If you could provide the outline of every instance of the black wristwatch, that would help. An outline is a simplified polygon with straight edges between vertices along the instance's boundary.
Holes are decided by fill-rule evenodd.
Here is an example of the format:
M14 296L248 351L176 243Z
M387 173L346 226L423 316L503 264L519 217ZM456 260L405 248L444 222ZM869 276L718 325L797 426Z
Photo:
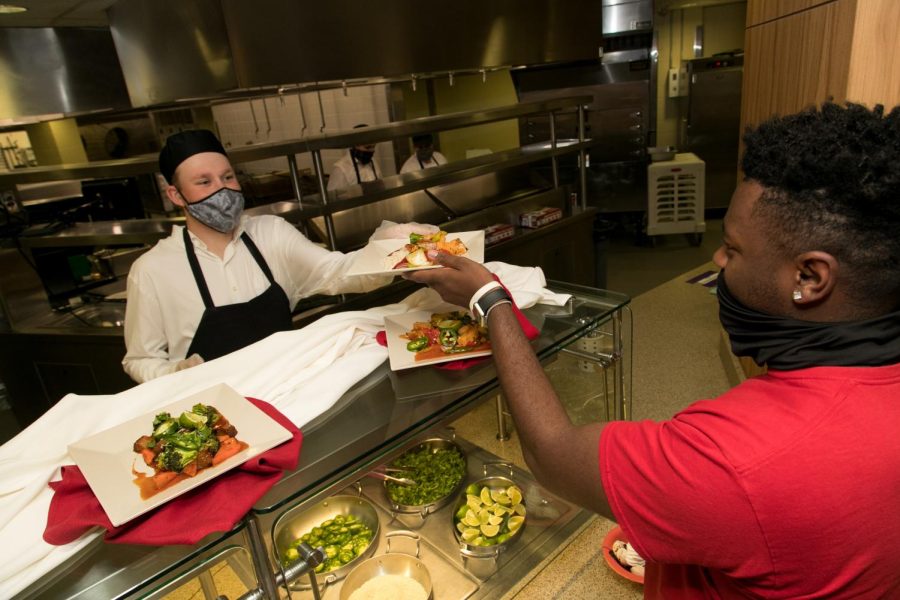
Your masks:
M496 305L502 303L511 303L512 301L510 296L504 288L500 287L491 290L483 295L477 300L473 306L475 317L481 326L486 327L488 314L491 309Z

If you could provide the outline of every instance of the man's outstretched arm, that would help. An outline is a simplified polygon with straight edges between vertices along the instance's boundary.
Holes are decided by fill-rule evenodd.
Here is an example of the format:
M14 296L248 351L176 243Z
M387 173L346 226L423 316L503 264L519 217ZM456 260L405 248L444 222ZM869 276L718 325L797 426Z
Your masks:
M525 459L538 480L556 494L604 516L612 517L600 478L598 450L602 424L593 424L577 427L572 424L545 374L510 305L498 305L490 312L489 326L494 358L500 381L519 434ZM483 266L466 259L441 253L433 259L447 268L416 272L408 275L408 279L429 285L447 301L465 307L475 291L493 278Z

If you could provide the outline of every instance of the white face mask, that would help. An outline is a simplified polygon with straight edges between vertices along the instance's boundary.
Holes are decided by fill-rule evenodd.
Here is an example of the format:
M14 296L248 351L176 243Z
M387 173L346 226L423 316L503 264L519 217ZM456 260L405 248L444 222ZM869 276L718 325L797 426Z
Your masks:
M233 231L240 219L244 206L244 198L241 191L223 187L205 198L196 202L186 204L186 209L191 216L201 223L219 232L226 233Z

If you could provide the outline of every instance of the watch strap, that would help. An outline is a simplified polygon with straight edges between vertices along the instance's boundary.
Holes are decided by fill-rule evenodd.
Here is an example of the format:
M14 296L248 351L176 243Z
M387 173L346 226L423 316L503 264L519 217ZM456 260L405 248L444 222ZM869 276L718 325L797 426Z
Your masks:
M493 289L482 295L474 305L476 315L481 325L486 327L488 313L497 304L505 302L511 303L512 300L508 292L501 286L497 288Z

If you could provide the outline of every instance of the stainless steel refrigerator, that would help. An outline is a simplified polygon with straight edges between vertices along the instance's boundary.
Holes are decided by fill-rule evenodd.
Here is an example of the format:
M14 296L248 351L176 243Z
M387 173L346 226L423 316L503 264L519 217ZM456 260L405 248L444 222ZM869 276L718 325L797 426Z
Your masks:
M737 181L738 156L740 135L740 120L743 55L738 53L686 60L689 85L679 147L680 151L691 152L706 162L706 208L727 207Z

